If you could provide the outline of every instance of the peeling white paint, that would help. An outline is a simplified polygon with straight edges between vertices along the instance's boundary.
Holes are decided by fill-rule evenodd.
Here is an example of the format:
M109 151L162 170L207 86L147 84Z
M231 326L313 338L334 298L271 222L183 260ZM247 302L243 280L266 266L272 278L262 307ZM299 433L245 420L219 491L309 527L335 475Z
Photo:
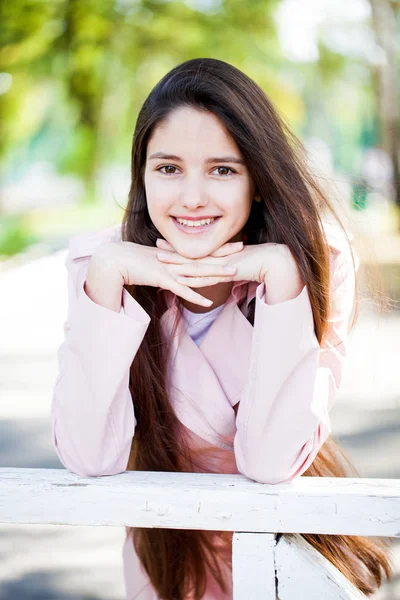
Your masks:
M326 559L298 534L310 533L400 537L400 480L302 477L289 484L270 485L256 483L240 475L140 472L127 472L114 476L84 478L61 469L23 469L1 468L0 473L0 523L153 527L233 531L233 598L257 600L294 600L300 597L309 600L358 600L365 597ZM276 545L276 532L291 534L282 536Z

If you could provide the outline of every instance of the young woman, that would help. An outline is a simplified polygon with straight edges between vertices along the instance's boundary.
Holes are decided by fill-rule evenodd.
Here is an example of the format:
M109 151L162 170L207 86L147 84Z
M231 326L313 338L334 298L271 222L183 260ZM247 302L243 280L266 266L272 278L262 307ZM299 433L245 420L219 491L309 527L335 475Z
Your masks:
M140 111L133 140L131 189L122 225L72 238L67 258L69 302L64 341L59 350L59 376L55 384L52 410L53 436L58 456L68 470L84 476L114 475L129 470L241 473L258 482L272 484L288 482L301 475L347 477L346 460L330 436L329 411L340 383L347 337L357 315L356 271L357 265L345 228L308 170L301 144L284 124L264 93L249 77L224 61L195 58L176 67L155 86ZM128 599L150 600L225 599L232 598L231 551L232 533L128 528L124 550L124 570ZM392 571L385 541L351 536L306 535L302 536L332 562L365 594L371 594Z

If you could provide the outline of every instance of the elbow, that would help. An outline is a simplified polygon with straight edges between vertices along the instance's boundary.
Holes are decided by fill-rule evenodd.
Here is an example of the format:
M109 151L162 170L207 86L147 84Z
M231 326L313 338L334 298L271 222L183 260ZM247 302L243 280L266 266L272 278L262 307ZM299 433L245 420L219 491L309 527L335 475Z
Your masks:
M87 447L77 449L70 443L66 441L62 442L54 431L53 438L55 451L62 465L70 472L83 477L97 477L117 475L126 471L128 461L130 452L130 447L125 448L124 452L117 455L114 448L110 453L111 448L91 449Z
M285 482L288 480L287 473L283 473L281 469L277 469L277 465L267 458L263 459L262 453L258 452L253 455L248 449L245 453L241 449L239 445L235 449L236 463L239 473L250 479L259 483L268 484L276 484Z
M258 444L243 444L240 436L236 435L234 442L234 450L237 469L241 474L250 479L259 483L276 485L275 484L286 482L289 478L282 465L278 464L271 452L264 447L264 450L261 450Z
M62 454L58 449L56 452L60 461L67 470L72 473L84 477L99 477L116 475L126 471L126 463L124 467L124 461L112 462L103 462L98 459L90 461L87 457L83 458L84 457L73 456L66 454Z
M276 485L277 484L290 483L304 474L314 461L318 453L329 433L329 429L321 426L319 426L314 436L297 451L294 456L289 456L282 453L277 455L277 451L253 452L242 452L239 444L235 449L236 460L238 471L245 476L259 483Z
M266 468L261 468L250 463L238 466L239 472L248 478L258 483L274 485L284 483L288 483L296 478L296 474L289 474L286 472L278 472L277 470Z

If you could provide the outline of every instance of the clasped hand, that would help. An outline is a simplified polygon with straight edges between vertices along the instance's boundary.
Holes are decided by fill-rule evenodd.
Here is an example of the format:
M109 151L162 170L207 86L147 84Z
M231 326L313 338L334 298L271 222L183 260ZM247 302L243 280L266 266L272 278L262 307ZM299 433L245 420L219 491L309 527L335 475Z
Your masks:
M191 267L197 263L198 274L189 276L184 275L177 277L177 281L192 288L203 287L226 281L255 281L259 283L266 282L266 302L273 304L294 298L298 295L304 286L298 267L287 245L274 243L268 243L244 246L241 242L237 243L226 243L208 256L198 259L192 259L181 256L166 240L157 239L157 247L161 249L157 254L158 260L163 263L181 265L190 263ZM219 266L218 275L210 275L209 270L216 266ZM226 274L221 275L219 270L222 266ZM231 267L231 272L225 270Z

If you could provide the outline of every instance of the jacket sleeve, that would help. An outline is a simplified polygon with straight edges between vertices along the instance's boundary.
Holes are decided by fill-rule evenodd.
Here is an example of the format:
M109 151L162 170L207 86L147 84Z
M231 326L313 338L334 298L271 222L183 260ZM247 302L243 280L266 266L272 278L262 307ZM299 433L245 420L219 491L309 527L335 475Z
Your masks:
M68 315L64 327L64 340L58 350L57 356L59 368L58 376L54 384L51 411L53 441L58 458L68 470L83 476L98 476L118 474L126 470L136 422L131 394L129 388L129 378L130 366L141 343L151 318L124 288L122 293L120 314L92 301L86 293L84 285L89 261L88 257L72 259L70 250L65 261L68 274Z
M321 348L315 335L312 310L306 285L294 299L272 305L265 303L265 283L257 286L253 339L249 364L249 375L238 409L236 421L237 430L234 440L234 449L238 470L246 476L259 482L273 484L291 481L306 471L313 461L331 431L329 412L340 384L347 346L347 337L355 296L355 275L349 247L342 242L331 249L331 310L326 337ZM354 251L356 271L359 265L359 258Z

